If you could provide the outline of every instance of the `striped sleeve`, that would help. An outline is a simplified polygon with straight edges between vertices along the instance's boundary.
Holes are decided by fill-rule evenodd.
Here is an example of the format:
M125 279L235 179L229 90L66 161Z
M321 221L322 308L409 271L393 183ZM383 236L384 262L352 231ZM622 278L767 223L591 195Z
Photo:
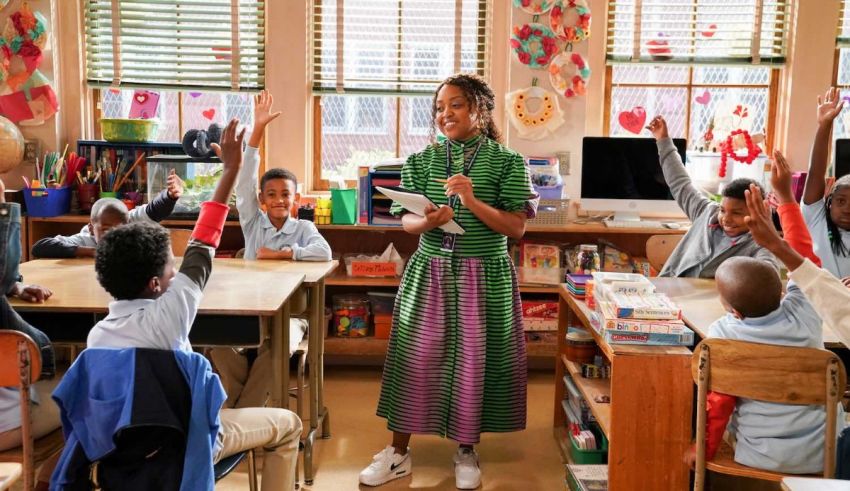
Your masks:
M497 204L497 208L510 212L517 212L524 211L529 219L536 216L539 199L533 188L530 177L530 172L523 159L519 154L513 154L508 157L504 170Z
M401 175L401 187L405 189L422 193L426 192L426 184L423 174L421 154L411 154L402 168ZM399 203L393 202L390 209L390 213L395 216L399 216L406 211Z

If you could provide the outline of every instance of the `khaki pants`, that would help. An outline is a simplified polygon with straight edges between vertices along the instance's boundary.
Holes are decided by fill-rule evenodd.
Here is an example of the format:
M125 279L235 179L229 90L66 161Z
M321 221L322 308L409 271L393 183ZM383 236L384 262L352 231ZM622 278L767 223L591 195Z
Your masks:
M39 404L31 404L32 435L36 439L41 438L61 427L60 412L58 407L50 396L61 378L61 374L57 374L53 379L36 382L33 386L38 397ZM22 442L21 428L0 433L0 451L11 449L21 446ZM58 453L42 464L38 477L38 481L48 482L60 454Z
M210 350L210 357L217 372L227 395L227 399L224 408L238 408L265 407L270 397L272 376L271 357L268 339L259 348L258 356L249 368L246 356L233 348L217 348ZM290 326L290 337L289 356L293 353L303 338L306 330L306 322L302 319L291 319Z
M270 408L245 408L243 409L222 409L220 413L221 424L218 439L220 449L213 459L217 462L225 457L241 452L262 447L266 450L264 455L262 477L262 491L295 490L295 479L300 439L302 431L302 423L296 414L286 409Z

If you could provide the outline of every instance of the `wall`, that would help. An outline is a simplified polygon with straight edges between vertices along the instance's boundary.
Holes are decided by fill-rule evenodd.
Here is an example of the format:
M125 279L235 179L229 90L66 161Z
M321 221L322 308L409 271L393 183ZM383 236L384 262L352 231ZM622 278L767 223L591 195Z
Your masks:
M530 85L533 75L530 70L513 60L508 45L511 26L531 21L531 16L513 7L511 0L493 0L493 16L491 46L492 65L491 84L497 95L497 121L506 132L508 145L522 153L543 155L563 150L571 151L572 174L567 182L567 192L572 196L578 196L581 138L586 135L601 135L604 106L604 44L606 0L588 0L593 15L590 39L575 46L576 51L584 55L593 71L586 96L568 101L561 99L562 108L566 110L565 123L552 137L536 142L520 139L508 125L503 106L506 92ZM303 181L311 179L312 145L312 106L309 81L308 46L309 2L280 1L266 2L268 10L267 33L267 86L277 95L276 104L285 116L270 127L267 140L268 167L288 167ZM796 24L792 31L791 54L788 65L782 72L781 95L777 123L777 146L785 150L795 168L806 168L809 148L814 131L814 94L822 93L833 78L835 29L822 26L836 26L839 0L796 1L794 16ZM43 65L44 71L55 83L61 106L60 114L41 127L23 129L26 137L42 139L44 150L54 150L91 133L93 121L89 90L85 88L82 57L81 0L30 0L30 6L44 13L51 12L52 46L61 46L61 56L53 56L56 50L48 50ZM23 0L13 0L0 14L3 21ZM1 176L8 182L19 182L20 171ZM550 87L546 73L539 72L540 86ZM31 174L31 167L19 170ZM806 43L796 43L794 39L804 39Z

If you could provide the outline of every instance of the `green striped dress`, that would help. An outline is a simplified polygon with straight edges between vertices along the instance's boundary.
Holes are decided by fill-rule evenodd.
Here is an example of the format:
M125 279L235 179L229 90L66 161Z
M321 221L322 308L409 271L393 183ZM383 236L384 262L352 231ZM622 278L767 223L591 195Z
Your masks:
M464 444L479 443L481 432L505 432L523 430L526 423L526 351L516 273L507 252L507 238L489 228L458 201L454 215L465 229L465 234L458 236L453 254L441 250L443 233L439 228L423 234L417 251L409 260L397 295L377 414L387 419L389 430L407 433L441 435ZM460 173L481 139L484 140L469 174L478 199L496 208L510 212L523 212L533 218L537 202L523 157L492 140L480 136L466 142L451 142L452 174ZM410 156L402 169L402 187L424 193L438 204L447 204L443 184L435 180L446 178L446 143L429 146L422 152ZM393 205L394 214L404 211L397 203Z

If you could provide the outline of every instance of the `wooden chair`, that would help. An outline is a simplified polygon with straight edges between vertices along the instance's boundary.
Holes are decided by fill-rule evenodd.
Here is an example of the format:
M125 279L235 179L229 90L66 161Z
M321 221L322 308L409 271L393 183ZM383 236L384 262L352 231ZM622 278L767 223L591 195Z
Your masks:
M683 237L683 235L653 235L648 238L646 245L646 250L647 258L652 268L659 272L663 269L664 264Z
M173 255L178 257L183 256L187 247L192 234L192 230L184 229L169 229Z
M41 359L39 349L30 337L18 331L0 330L0 387L18 387L21 398L21 420L22 446L17 448L0 452L0 462L12 462L22 464L25 490L33 489L35 485L35 474L36 466L60 450L64 443L61 430L55 431L37 441L33 440L30 401L30 386L39 379L41 371Z
M787 475L741 465L734 461L734 452L728 444L723 443L712 461L705 462L706 419L706 403L708 391L712 391L765 402L801 405L826 405L826 427L824 445L824 478L833 478L835 470L837 405L847 380L843 364L834 353L821 349L780 346L721 339L705 339L695 349L691 362L692 375L698 387L697 412L696 465L694 491L704 490L706 469L724 474L778 482Z

